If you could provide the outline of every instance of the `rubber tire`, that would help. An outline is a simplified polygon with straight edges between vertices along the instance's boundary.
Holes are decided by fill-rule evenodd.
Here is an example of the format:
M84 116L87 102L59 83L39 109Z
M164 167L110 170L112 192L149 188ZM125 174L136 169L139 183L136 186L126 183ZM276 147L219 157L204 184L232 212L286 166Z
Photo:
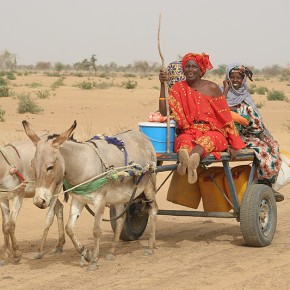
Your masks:
M245 192L242 201L240 209L240 225L243 237L245 241L248 246L259 247L264 247L270 245L274 237L276 229L277 221L277 210L275 198L271 188L263 184L255 184L250 186Z
M142 206L141 202L137 203L132 203L128 211L127 215L120 237L121 240L126 241L133 241L137 240L141 237L145 230L147 226L149 216L147 210L145 210L144 206ZM114 207L110 207L110 218L112 218L116 216ZM116 221L114 220L115 221L111 221L111 226L114 232L116 228Z

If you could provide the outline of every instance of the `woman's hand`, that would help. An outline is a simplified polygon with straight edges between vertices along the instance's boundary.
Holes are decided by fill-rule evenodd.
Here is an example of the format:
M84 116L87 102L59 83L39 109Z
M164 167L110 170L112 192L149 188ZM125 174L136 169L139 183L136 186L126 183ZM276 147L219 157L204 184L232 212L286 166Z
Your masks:
M159 79L162 85L163 83L164 85L164 82L168 80L168 77L166 72L162 70L161 69L159 75Z
M229 90L230 88L230 81L228 80L224 80L223 83L224 88L224 92L226 95Z
M228 145L227 151L231 156L231 160L235 160L237 156L237 149L236 151L233 147L229 146Z

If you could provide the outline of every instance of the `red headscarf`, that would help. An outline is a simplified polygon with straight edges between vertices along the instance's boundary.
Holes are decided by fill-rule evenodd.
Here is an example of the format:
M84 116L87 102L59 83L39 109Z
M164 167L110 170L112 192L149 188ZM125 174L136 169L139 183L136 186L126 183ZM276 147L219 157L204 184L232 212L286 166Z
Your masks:
M182 69L184 70L185 65L188 60L192 60L197 63L200 68L202 72L202 76L200 77L204 76L205 73L207 69L209 70L213 68L213 67L209 59L209 55L207 55L203 53L201 54L189 53L185 55L182 60Z

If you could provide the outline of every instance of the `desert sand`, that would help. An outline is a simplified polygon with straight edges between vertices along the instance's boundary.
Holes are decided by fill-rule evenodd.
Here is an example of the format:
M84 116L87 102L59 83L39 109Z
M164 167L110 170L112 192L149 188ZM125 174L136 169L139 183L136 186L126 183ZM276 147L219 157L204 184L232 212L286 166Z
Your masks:
M154 256L143 256L143 249L147 244L148 236L148 228L139 240L131 242L120 241L116 261L106 261L105 256L113 236L110 224L104 222L100 248L101 254L98 271L88 273L86 265L81 268L79 255L67 236L63 254L54 254L57 238L57 225L55 221L49 233L45 249L46 254L42 260L34 259L41 238L46 212L34 206L31 199L25 199L17 221L16 233L22 253L22 260L17 264L9 264L0 268L0 289L144 289L290 289L289 265L290 257L290 226L289 222L290 184L280 190L285 196L285 201L277 203L278 217L276 233L271 245L263 248L255 248L246 246L242 236L239 223L234 219L158 216L157 225L157 238ZM37 133L60 133L70 127L75 119L78 123L74 137L83 141L96 134L104 134L109 135L129 129L138 130L138 122L146 121L150 112L158 109L159 84L158 76L133 78L138 82L138 88L130 90L118 86L102 90L83 90L72 85L88 79L68 76L64 80L64 85L51 92L48 99L37 99L34 92L38 90L51 90L50 86L58 78L48 77L39 73L27 76L17 76L16 80L9 81L14 93L30 92L32 97L44 110L41 114L17 114L18 99L12 97L0 99L0 107L6 111L6 121L0 124L0 136L1 146L13 140L26 139L21 122L23 119L29 121ZM284 150L290 151L290 132L287 126L290 122L290 103L283 101L267 101L266 96L254 94L254 101L264 103L261 111L266 125ZM85 246L92 249L93 245L93 218L85 209L77 222L76 232ZM290 99L290 85L272 78L255 82L260 86L283 91ZM190 209L166 201L168 181L157 194L159 209ZM69 202L64 207L64 218L66 223L69 212ZM121 83L128 79L121 77L111 77L115 83ZM157 175L158 186L168 173L161 173ZM42 84L37 88L30 87L32 83ZM1 246L3 243L3 235L1 230L0 235ZM211 79L221 84L222 79ZM89 79L99 81L98 77Z

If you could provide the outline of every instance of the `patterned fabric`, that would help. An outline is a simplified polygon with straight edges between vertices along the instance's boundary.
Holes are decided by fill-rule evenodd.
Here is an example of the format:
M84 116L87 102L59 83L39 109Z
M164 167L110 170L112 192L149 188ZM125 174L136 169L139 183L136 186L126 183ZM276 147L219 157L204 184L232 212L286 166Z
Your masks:
M265 129L261 116L250 106L247 103L243 102L242 103L232 108L234 111L243 116L246 116L250 121L249 125L245 127L240 126L240 134L243 140L247 145L248 148L254 149L258 167L257 170L257 177L259 183L264 183L265 180L269 181L272 185L276 181L281 164L281 160L279 150L279 144L274 140L269 131ZM260 134L263 134L261 138Z
M202 76L200 77L204 76L205 73L207 69L209 70L213 68L213 67L209 59L209 55L207 55L203 53L201 54L189 53L185 55L182 60L182 69L184 70L185 65L187 61L192 60L197 63L200 68L202 72Z
M168 78L167 84L168 82L168 87L171 88L176 82L185 80L185 76L184 76L182 68L181 61L174 61L169 64L167 68L167 73L169 80Z
M245 144L240 137L232 119L229 108L223 95L216 98L205 96L189 87L186 81L180 81L174 85L170 91L169 102L172 112L173 117L177 123L178 129L180 134L175 141L174 149L177 153L181 148L185 148L189 151L197 144L203 147L205 152L203 157L209 153L213 152L217 159L220 157L220 151L224 151L229 143L235 150L245 148Z

